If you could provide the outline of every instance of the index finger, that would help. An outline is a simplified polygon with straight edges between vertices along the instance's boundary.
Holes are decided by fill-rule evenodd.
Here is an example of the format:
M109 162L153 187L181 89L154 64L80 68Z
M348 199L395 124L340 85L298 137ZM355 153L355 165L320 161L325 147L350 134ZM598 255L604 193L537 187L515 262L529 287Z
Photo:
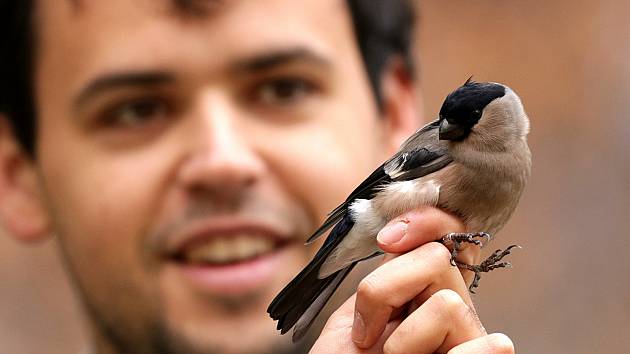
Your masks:
M404 253L412 250L426 243L438 240L449 232L462 232L466 229L464 225L458 218L439 209L434 207L422 207L402 214L391 221L378 233L377 238L378 244L381 249L388 253Z
M435 207L422 207L402 214L391 221L379 232L377 236L378 246L387 253L392 254L399 254L408 252L429 242L440 240L446 235L450 233L455 233L464 232L466 228L463 222L455 216ZM459 246L457 260L466 264L473 264L477 262L481 254L481 247L470 247L471 245L463 243ZM473 274L462 268L461 272L468 284L472 281ZM391 259L389 256L384 259Z

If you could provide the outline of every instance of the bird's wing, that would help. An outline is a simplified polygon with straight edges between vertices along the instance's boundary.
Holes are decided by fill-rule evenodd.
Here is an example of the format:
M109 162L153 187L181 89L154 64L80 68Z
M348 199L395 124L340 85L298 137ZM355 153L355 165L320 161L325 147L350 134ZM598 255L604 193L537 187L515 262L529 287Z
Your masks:
M438 121L434 121L416 132L401 145L401 150L371 173L347 198L344 202L333 210L325 221L305 243L311 243L323 234L344 216L351 202L357 199L371 199L383 186L395 181L400 181L418 178L436 171L448 165L452 160L448 154L447 147L439 142L436 130L439 125Z
M395 158L387 162L384 166L384 172L390 177L392 181L406 181L422 177L439 170L452 162L452 159L446 150L432 150L426 147L420 147L402 153Z
M303 334L310 325L317 314L353 266L349 267L326 278L319 278L319 268L333 250L354 225L354 221L349 216L345 216L340 222L336 224L327 240L306 267L277 295L269 306L267 311L274 320L278 320L277 328L284 334L297 323L307 311L305 319L301 321L299 332ZM296 339L302 334L296 333Z
M401 145L399 151L402 152L411 150L416 147L431 146L439 144L438 131L440 123L438 118L419 129L413 134L408 137Z
M409 180L425 176L438 170L449 164L452 160L448 152L448 147L447 143L440 141L438 136L439 120L435 120L420 129L409 137L401 146L400 151L384 164L384 172L394 181L402 181Z
M371 199L378 190L378 188L392 181L389 176L385 173L384 167L385 163L380 166L353 191L343 203L330 212L327 218L323 223L306 242L307 244L313 242L335 224L342 218L351 202L356 199Z

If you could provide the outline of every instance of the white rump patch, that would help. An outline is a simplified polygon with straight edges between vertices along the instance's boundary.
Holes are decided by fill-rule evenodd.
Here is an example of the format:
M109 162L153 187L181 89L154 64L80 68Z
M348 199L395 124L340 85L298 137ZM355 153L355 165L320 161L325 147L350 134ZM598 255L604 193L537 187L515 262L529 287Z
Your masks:
M324 278L345 267L356 261L367 257L380 250L377 245L376 240L376 235L387 222L382 216L375 212L371 200L361 199L357 199L350 205L349 209L352 217L355 222L353 227L322 265L319 271L319 278Z
M352 204L348 207L354 220L359 220L360 216L369 212L371 208L371 201L366 199L358 199L351 203Z

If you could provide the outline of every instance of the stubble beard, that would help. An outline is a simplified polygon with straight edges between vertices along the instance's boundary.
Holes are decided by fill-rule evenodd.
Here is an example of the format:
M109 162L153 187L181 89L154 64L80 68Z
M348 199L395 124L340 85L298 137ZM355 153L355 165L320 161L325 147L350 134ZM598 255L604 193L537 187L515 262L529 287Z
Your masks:
M73 283L89 319L93 333L96 354L229 354L290 354L307 353L314 342L313 338L303 340L299 343L292 345L279 337L273 338L255 348L236 351L218 343L194 341L172 325L162 315L163 303L156 292L149 294L149 290L131 282L123 283L125 295L112 289L108 297L93 296L89 283L82 281L79 272L80 265L73 262L72 252L68 249L63 236L59 235L58 244L66 270ZM165 234L194 219L214 214L216 204L202 198L186 207L186 212L173 222L167 225ZM269 208L273 204L261 198L243 198L243 203L235 203L239 208L246 204L249 208L241 208L251 215L275 217L279 215L292 214L281 208ZM302 220L300 229L306 229L312 226L307 215L299 214L291 219ZM233 303L222 303L223 308L239 309L243 303L241 299ZM134 299L127 299L131 293L139 297L135 301L147 300L148 302L134 304ZM145 240L155 240L161 234L149 232L153 237L141 238ZM154 248L147 246L142 249L154 255ZM152 268L155 264L144 263L148 268ZM207 333L208 339L212 339L213 333ZM133 316L130 312L135 312L138 316ZM240 338L237 333L234 338ZM243 335L248 335L244 330Z
M267 347L237 352L227 350L218 344L206 344L202 347L193 343L182 335L169 328L165 321L156 319L146 320L141 332L132 329L122 321L117 321L100 313L96 305L89 301L89 299L80 283L76 281L76 275L70 271L70 276L75 279L74 283L80 294L82 302L92 326L93 335L98 338L93 354L109 353L122 354L249 354L303 354L308 353L314 342L314 338L307 338L298 343L291 345L284 341L277 340L270 343Z

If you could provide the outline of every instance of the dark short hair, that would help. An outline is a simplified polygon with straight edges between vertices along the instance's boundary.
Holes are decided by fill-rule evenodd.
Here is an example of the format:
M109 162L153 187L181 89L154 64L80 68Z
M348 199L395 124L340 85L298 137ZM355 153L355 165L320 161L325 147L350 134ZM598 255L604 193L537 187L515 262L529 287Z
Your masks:
M27 152L34 156L37 108L34 98L33 75L34 59L36 55L36 32L34 28L34 0L0 0L0 111L8 115L14 134ZM350 11L355 33L365 67L377 104L381 107L382 101L380 79L383 71L389 60L394 56L402 58L407 67L409 74L413 76L412 43L411 39L414 23L414 9L407 0L346 0ZM178 0L179 4L187 0Z
M415 10L408 0L347 0L354 26L354 30L367 74L378 106L382 109L381 76L389 61L394 57L401 58L411 79L414 75L413 42L412 38L415 22Z
M32 13L33 0L0 0L0 112L7 114L12 125L13 132L26 151L32 154L34 150L35 118L36 114L35 109L33 84L34 40L34 33L31 22L34 17Z

